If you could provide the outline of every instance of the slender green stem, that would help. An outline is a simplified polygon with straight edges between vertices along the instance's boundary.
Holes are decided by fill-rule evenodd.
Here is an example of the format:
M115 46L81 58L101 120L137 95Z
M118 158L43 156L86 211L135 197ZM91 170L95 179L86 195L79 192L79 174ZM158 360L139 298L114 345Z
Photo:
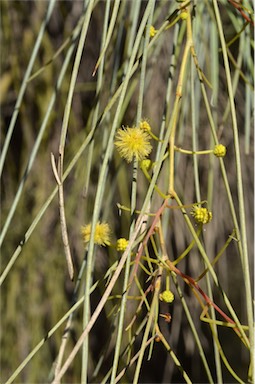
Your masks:
M130 251L126 261L124 276L124 279L122 291L122 298L120 308L117 336L114 357L111 378L111 383L115 382L116 377L120 354L122 337L124 321L125 317L125 313L127 298L127 290L129 278L130 269L131 255ZM137 178L137 167L138 163L137 160L134 160L133 169L133 180L132 184L131 205L131 219L133 216L135 211L136 203ZM130 227L130 232L129 237L131 237L134 230L135 224L133 218Z
M1 153L0 164L0 179L2 174L2 173L6 156L11 139L12 135L15 125L20 109L21 104L27 87L29 78L39 51L40 45L41 45L44 33L54 8L56 0L50 0L48 7L47 13L39 31L35 45L25 74L23 79L17 100L14 109L11 120Z
M174 150L181 153L185 154L200 155L207 155L213 153L213 150L202 150L198 151L192 150L194 151L188 150L186 150L182 148L174 146Z
M161 341L165 347L167 351L170 355L175 364L176 367L178 368L182 375L186 383L191 384L192 384L192 382L189 377L187 373L183 368L178 358L174 352L171 348L168 342L164 336L161 332L157 324L156 329L156 331Z
M185 297L179 285L176 277L174 273L172 273L173 280L180 298L183 307L193 335L199 351L207 376L209 384L210 383L214 383L210 369L208 364L206 358L200 339L195 325L191 315L190 311L186 302Z
M135 373L133 379L133 384L137 384L139 379L139 376L141 371L141 367L144 357L145 350L146 348L150 330L151 330L152 324L154 318L157 318L158 304L158 300L159 300L158 296L158 292L154 292L153 298L148 318L145 330L143 334L142 344L141 344L139 357L137 363Z
M125 270L123 287L122 291L123 293L120 307L120 311L116 344L113 364L111 378L111 383L114 383L115 381L119 359L121 344L122 336L126 305L127 297L127 289L129 280L130 268L131 254L129 255L126 262ZM147 52L149 41L149 30L148 25L150 25L152 21L154 6L154 0L149 2L148 7L150 14L148 20L146 35L144 45L143 55L142 60L139 99L137 110L137 115L136 122L137 126L141 119L142 109L142 102L145 79L145 75L147 56ZM133 216L135 212L136 207L136 203L138 168L138 162L135 158L133 166L133 170L131 200L131 215L132 221L130 227L129 233L129 237L131 237L135 227L135 221L133 220Z
M254 379L254 371L253 367L254 361L254 339L253 316L253 303L251 291L251 285L249 267L249 259L247 245L246 225L245 212L242 176L241 161L239 143L238 126L237 128L236 112L233 94L231 76L227 53L225 40L218 5L216 0L213 0L215 15L221 43L224 63L226 73L227 85L229 94L233 133L236 161L237 185L239 208L240 223L241 243L242 241L243 254L241 259L243 268L244 281L246 296L247 314L249 329L251 361L251 370L250 372L251 376L247 378L252 382Z
M110 11L110 1L107 1L106 5L102 37L101 60L101 64L99 67L97 83L96 93L98 97L97 103L94 111L92 123L92 130L96 129L96 125L98 118L100 103L99 94L103 84L104 61L103 48L106 43L106 39L107 29ZM85 328L88 322L90 315L89 301L90 301L88 290L89 285L91 284L90 280L90 276L92 276L92 266L89 270L87 265L86 274L86 282L88 279L88 284L85 284L85 289L84 293L85 299L83 309L83 328ZM82 354L82 362L81 379L81 383L87 383L87 375L89 356L89 344L88 339L83 343ZM94 138L90 144L89 153L92 157L92 153L94 146ZM87 182L89 179L91 169L89 166L86 171L87 171ZM114 22L117 20L113 17L110 22Z

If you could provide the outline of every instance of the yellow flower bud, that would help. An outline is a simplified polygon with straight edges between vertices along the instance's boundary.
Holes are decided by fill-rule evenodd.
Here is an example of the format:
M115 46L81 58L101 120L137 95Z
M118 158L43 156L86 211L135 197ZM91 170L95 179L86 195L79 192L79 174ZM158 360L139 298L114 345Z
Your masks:
M174 294L169 290L166 290L159 295L160 300L166 302L166 303L170 303L173 302L174 298Z
M150 26L150 37L154 37L156 35L157 31L154 27L155 26Z
M214 147L214 151L213 152L215 156L220 157L224 157L226 154L226 147L224 145L220 144L219 144Z
M152 162L150 159L145 159L141 161L140 164L140 168L145 168L143 169L149 170L151 168Z
M145 120L142 120L140 123L139 128L145 131L150 132L151 132L151 128L150 124Z
M212 220L212 212L205 208L194 206L192 211L191 214L194 218L197 223L207 224L208 223Z
M116 249L117 247L117 251L125 251L126 247L127 249L128 244L128 240L127 240L124 238L120 238L117 240Z
M182 20L186 20L188 17L188 12L186 11L182 11L180 15L180 17Z

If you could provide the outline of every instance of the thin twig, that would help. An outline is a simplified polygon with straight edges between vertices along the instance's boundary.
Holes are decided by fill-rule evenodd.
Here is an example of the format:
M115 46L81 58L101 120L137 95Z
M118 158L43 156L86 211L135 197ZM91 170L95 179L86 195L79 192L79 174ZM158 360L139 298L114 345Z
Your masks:
M115 383L118 383L119 381L123 376L129 367L133 365L134 363L138 358L141 352L140 349L133 357L130 361L128 365L122 369L122 370L116 378L115 381ZM153 335L150 339L149 338L145 344L145 347L149 346L153 341L157 335Z
M62 176L62 163L63 162L59 161L59 171L57 171L54 155L51 152L51 161L53 172L57 182L58 186L59 201L60 221L62 237L67 264L69 275L71 280L73 280L74 274L74 270L71 253L68 238L67 228L66 223L64 206L64 202L63 183L61 182Z

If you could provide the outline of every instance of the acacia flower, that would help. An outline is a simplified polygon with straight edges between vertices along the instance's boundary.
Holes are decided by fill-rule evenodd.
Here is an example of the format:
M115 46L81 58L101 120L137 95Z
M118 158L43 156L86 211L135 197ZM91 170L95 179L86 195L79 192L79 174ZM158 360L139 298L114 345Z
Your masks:
M103 246L110 245L110 235L111 231L109 226L108 223L103 222L103 224L99 221L96 225L94 237L94 243L98 245ZM91 233L91 223L81 227L81 235L82 233L84 243L88 243L90 241Z
M127 249L128 244L128 240L124 238L120 238L117 240L116 249L117 247L117 251L125 251L126 247Z
M154 26L150 26L150 37L154 37L158 31L156 30Z
M212 212L205 208L194 206L192 212L191 210L191 214L194 218L197 223L207 224L208 223L212 220Z
M226 154L226 147L224 145L220 144L216 145L215 144L214 150L213 152L215 156L220 157L224 157Z
M115 138L117 139L114 143L122 158L124 158L129 164L134 157L139 161L143 160L149 155L152 150L152 147L150 143L150 135L145 131L139 128L135 127L131 128L129 127L125 127L122 129L118 129Z
M160 300L166 302L166 303L170 303L173 302L174 298L174 294L169 290L166 290L159 295Z

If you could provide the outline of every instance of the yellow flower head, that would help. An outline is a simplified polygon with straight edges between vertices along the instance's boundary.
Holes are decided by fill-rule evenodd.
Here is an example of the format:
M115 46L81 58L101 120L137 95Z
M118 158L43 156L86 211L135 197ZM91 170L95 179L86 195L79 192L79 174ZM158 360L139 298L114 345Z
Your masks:
M174 298L174 294L169 290L166 290L159 295L160 300L166 302L166 303L170 303L173 302Z
M203 208L195 206L194 206L192 211L191 214L194 218L197 223L207 224L208 223L212 220L212 212L210 212L207 208Z
M111 231L109 225L106 223L100 223L100 220L96 225L94 237L94 243L98 245L103 246L110 245L110 235ZM88 243L90 241L91 233L91 223L89 224L81 227L81 233L83 237L84 243Z
M145 120L142 120L139 125L140 129L145 130L143 131L151 132L151 127L149 123Z
M157 31L154 27L155 26L150 26L150 37L154 37L156 35Z
M126 247L127 249L128 244L128 240L127 240L124 238L120 238L117 240L116 249L117 247L117 251L125 251Z
M220 144L216 145L215 144L214 150L213 152L215 156L220 157L224 157L226 154L226 147L224 145Z
M134 157L139 161L143 160L149 155L152 150L152 147L150 143L150 138L149 134L145 131L141 129L136 127L131 128L127 127L123 129L118 129L115 138L117 139L114 143L122 158L124 158L129 164Z

